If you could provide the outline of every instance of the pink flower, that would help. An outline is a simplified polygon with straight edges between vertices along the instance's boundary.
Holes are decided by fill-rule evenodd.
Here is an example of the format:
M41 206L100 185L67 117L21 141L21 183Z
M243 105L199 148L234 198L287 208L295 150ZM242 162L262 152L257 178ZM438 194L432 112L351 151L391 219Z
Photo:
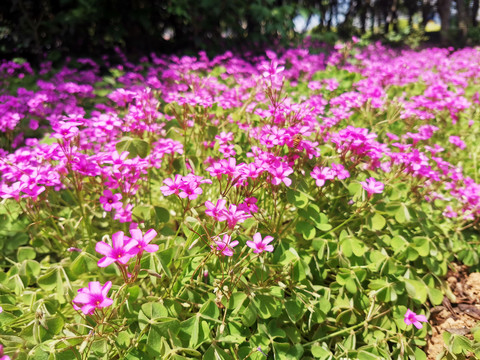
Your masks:
M450 136L449 138L449 142L454 145L458 147L463 150L464 149L466 148L466 145L464 141L463 142L459 136Z
M0 360L11 360L11 359L8 355L4 355L3 346L4 345L0 345Z
M181 198L187 198L187 196L190 201L196 199L199 195L203 193L202 187L201 189L199 184L207 183L211 185L212 181L208 179L203 179L203 177L195 175L193 173L183 176L176 174L174 180L168 178L163 181L165 185L160 188L164 196L168 196L174 194L178 195Z
M229 207L228 211L225 211L226 218L229 229L233 229L237 223L241 223L245 221L247 218L252 217L248 214L244 214L246 213L240 209L239 211L237 205L231 204Z
M272 176L271 183L274 185L278 185L282 183L283 182L287 187L291 185L292 181L291 179L287 177L289 175L293 173L293 169L291 168L287 165L279 161L278 161L271 165L269 172Z
M238 206L238 209L245 212L246 213L254 213L258 212L258 206L256 205L257 199L254 197L249 197L251 198L246 198L242 204L241 202Z
M360 183L365 191L366 190L369 196L369 198L372 194L377 193L382 193L384 189L384 184L375 180L373 177L371 177Z
M227 256L233 256L233 247L235 247L240 242L236 241L231 241L231 236L227 234L225 234L221 240L218 236L214 237L214 239L215 245L211 245L212 250L215 251L220 252L222 255Z
M342 164L338 164L332 163L331 166L332 171L336 174L336 176L339 180L343 180L349 177L350 177L350 173L346 170Z
M122 199L122 195L120 194L113 194L110 189L109 191L108 189L103 191L103 196L100 196L99 200L101 204L102 204L105 211L111 211L112 209L113 208L118 210L119 209L123 207L123 203L118 200Z
M262 73L263 77L267 78L271 76L274 76L282 72L286 68L283 66L278 66L278 62L276 60L272 60L272 62L270 64L266 65L266 64L262 66L262 70L264 70Z
M155 244L149 244L152 239L157 235L157 232L153 229L148 230L144 235L141 230L137 228L138 229L130 229L130 233L133 240L137 242L136 246L132 248L132 252L140 253L144 251L152 253L158 251L159 246Z
M73 300L75 309L80 310L87 315L93 314L96 309L107 307L113 304L113 300L107 297L107 295L112 285L113 284L109 281L102 287L99 281L94 281L89 283L88 287L82 288L78 290L78 294ZM75 305L77 304L81 304L81 306Z
M215 139L219 141L220 144L225 144L231 141L233 141L234 136L233 132L229 132L227 133L222 131L220 134L215 136Z
M332 169L328 167L324 167L320 168L316 166L315 166L310 175L316 180L316 184L319 188L325 185L326 180L330 180L334 179L335 175L335 173Z
M176 174L173 180L169 178L165 179L163 182L165 185L160 188L161 191L164 196L168 196L174 194L178 194L183 182L182 181L182 177L180 174Z
M222 199L218 199L216 205L209 201L206 201L205 204L207 210L205 210L205 214L212 217L216 220L220 222L225 221L227 218L226 213L225 215L226 209L226 200Z
M418 315L410 310L411 309L407 309L404 319L405 324L410 325L414 324L413 325L418 329L424 328L421 322L428 322L428 321L425 315Z
M132 213L133 205L131 204L127 204L125 208L122 207L118 209L115 210L117 210L114 216L114 220L117 220L122 223L129 222L133 221L132 220Z
M98 261L98 267L105 267L115 262L125 265L136 253L134 249L137 245L137 241L124 236L123 230L112 234L112 241L113 247L104 242L97 242L95 249L99 254L106 255Z
M272 252L273 252L274 248L273 245L269 245L269 243L275 239L271 236L267 236L263 239L262 240L261 234L257 232L253 237L253 241L247 241L246 243L248 247L252 248L254 253L262 253L263 251Z

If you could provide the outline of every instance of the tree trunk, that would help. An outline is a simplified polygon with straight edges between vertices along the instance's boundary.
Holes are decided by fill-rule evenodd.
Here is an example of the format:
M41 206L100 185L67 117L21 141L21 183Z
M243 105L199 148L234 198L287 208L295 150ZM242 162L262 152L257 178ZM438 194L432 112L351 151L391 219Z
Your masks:
M468 20L467 11L466 7L465 0L456 0L457 6L458 27L460 32L460 37L462 47L464 45L465 45L468 29Z
M422 27L424 30L426 26L428 21L430 19L429 17L432 10L432 5L430 1L431 0L423 0L422 3L421 12L422 10Z
M441 22L441 33L440 31L442 45L445 46L448 44L448 36L449 28L450 14L451 0L438 0L437 5L437 9L440 16Z
M475 27L478 25L477 16L479 8L479 0L473 0L471 16L472 21L471 22L473 27Z

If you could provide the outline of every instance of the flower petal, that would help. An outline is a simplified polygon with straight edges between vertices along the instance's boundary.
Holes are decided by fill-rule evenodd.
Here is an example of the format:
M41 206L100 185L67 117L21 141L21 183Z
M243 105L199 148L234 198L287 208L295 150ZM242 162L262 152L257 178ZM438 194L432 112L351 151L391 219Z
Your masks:
M107 257L107 256L100 259L97 264L100 267L106 267L110 265L115 262L115 261L116 260L111 257Z
M123 231L118 231L112 235L112 241L114 250L115 249L122 248L124 240L123 241L124 235Z
M110 256L113 250L111 246L104 242L97 242L96 246L95 247L96 252L97 252L103 255Z
M148 243L156 237L157 233L154 229L151 229L147 231L143 237L144 241L147 243Z

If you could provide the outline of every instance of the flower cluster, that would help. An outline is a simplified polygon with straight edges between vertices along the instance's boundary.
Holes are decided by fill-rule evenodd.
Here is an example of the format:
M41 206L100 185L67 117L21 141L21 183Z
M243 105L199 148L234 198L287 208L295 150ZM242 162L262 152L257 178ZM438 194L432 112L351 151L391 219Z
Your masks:
M105 267L115 263L124 266L134 257L143 253L143 251L150 252L155 252L160 248L155 244L150 244L157 234L156 230L150 229L144 234L142 234L142 230L133 228L135 229L130 229L131 238L126 236L123 231L116 232L112 236L112 246L102 241L97 243L95 249L99 253L105 256L98 261L98 267Z
M214 244L210 246L212 250L222 255L230 257L234 255L234 249L232 249L240 243L236 240L232 241L231 235L224 234L222 238L216 236L213 238ZM275 239L271 236L266 236L262 239L261 234L257 232L253 237L253 241L247 241L246 244L249 248L253 249L253 253L259 254L265 251L268 252L273 252L274 248L270 243Z
M200 185L205 183L210 184L213 182L209 179L203 179L203 177L192 174L184 176L178 174L172 179L168 178L163 181L164 185L160 189L164 196L169 196L175 194L181 198L188 198L189 200L193 200L197 198L203 191Z

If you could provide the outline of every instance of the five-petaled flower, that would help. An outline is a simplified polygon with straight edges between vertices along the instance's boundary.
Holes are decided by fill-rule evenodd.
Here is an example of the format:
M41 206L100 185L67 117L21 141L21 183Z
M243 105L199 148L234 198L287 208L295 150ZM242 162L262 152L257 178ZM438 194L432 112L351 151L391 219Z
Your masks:
M130 233L134 241L138 244L134 246L131 251L133 253L141 253L144 251L152 253L158 251L159 246L155 244L149 244L154 239L157 234L157 232L153 229L148 230L144 235L141 230L137 228L138 229L130 229Z
M253 237L253 241L247 241L246 243L248 247L252 248L254 253L262 253L263 251L272 252L273 252L274 248L273 245L269 245L269 243L275 239L271 236L265 236L262 240L261 234L257 232Z
M371 177L359 183L362 185L363 189L367 191L369 197L373 195L375 193L382 193L384 189L384 184L381 182L375 180L375 178Z
M137 241L129 238L124 235L123 231L119 231L112 235L112 243L113 247L104 242L98 242L95 248L97 252L105 256L98 261L98 267L105 267L115 262L125 265L138 252L134 248L138 245Z
M113 195L112 191L107 189L103 191L103 196L100 196L99 201L102 204L105 211L110 211L113 209L112 208L117 210L123 207L123 205L121 201L120 200L122 199L122 195L118 193Z
M107 307L113 304L113 300L107 297L107 295L112 285L110 281L106 282L102 287L99 281L94 281L89 283L88 287L82 288L78 290L78 294L73 300L73 305L76 310L81 310L84 314L89 315L93 314L96 309Z
M410 325L414 324L413 325L418 329L424 328L421 322L428 322L428 321L425 315L418 315L409 309L408 308L406 314L405 312L404 320L405 324Z
M211 245L212 251L216 251L220 253L225 256L233 256L233 247L235 247L239 242L235 240L236 241L231 241L231 236L227 234L225 234L221 240L218 236L217 236L213 238L215 243L215 245Z

